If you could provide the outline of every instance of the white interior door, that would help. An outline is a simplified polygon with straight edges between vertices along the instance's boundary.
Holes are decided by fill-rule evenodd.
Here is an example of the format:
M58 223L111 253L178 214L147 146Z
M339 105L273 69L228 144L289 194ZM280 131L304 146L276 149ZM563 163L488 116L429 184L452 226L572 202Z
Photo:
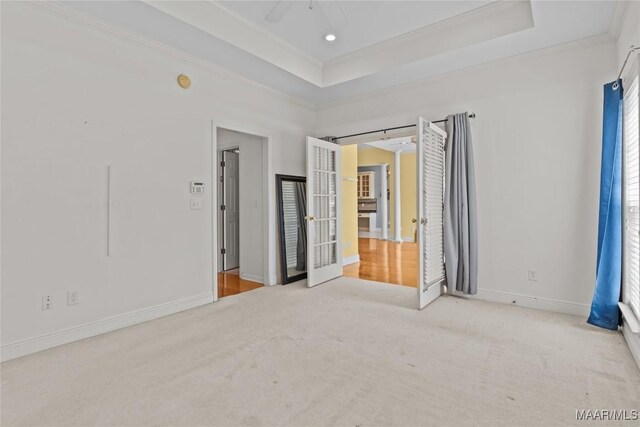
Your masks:
M308 276L307 281L309 288L342 275L343 271L342 262L342 207L340 147L336 144L311 137L307 137L307 261Z
M224 244L223 262L224 270L229 270L239 267L239 154L231 151L223 151L223 158L224 165L223 172L223 208L222 212L223 216L224 226L223 238Z
M417 234L419 253L419 309L423 308L442 294L445 277L444 256L443 204L444 200L444 150L446 138L446 133L434 124L418 117L417 159L418 225Z

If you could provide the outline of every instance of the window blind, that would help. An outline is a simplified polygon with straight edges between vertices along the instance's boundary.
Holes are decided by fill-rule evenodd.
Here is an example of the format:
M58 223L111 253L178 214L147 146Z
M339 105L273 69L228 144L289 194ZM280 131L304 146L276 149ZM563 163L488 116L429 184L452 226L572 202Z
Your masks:
M287 260L287 267L290 268L296 267L297 263L298 222L297 205L295 193L295 183L291 182L283 182L282 187L282 197L284 221L284 231Z
M640 141L639 79L637 75L625 95L623 101L623 135L624 157L624 271L623 295L624 302L631 307L636 316L640 319L640 195L640 174L639 151Z

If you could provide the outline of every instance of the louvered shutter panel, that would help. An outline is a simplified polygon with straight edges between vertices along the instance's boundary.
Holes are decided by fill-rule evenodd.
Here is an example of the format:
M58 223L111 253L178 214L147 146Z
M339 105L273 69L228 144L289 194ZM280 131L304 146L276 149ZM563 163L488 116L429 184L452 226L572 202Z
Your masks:
M297 263L298 222L298 216L295 189L295 183L290 181L286 181L282 183L282 196L284 223L284 228L285 244L287 260L287 267L290 268L296 267Z
M638 318L640 318L640 221L640 179L639 146L640 130L639 85L637 74L631 86L626 92L623 101L623 134L624 156L624 237L625 242L624 249L624 300L632 309Z
M443 281L445 277L444 258L443 202L444 192L444 150L446 134L441 130L431 123L425 123L422 127L424 146L422 157L423 166L422 181L422 191L423 195L422 218L426 220L426 224L422 224L421 231L423 235L422 241L423 253L423 271L424 291L433 285Z

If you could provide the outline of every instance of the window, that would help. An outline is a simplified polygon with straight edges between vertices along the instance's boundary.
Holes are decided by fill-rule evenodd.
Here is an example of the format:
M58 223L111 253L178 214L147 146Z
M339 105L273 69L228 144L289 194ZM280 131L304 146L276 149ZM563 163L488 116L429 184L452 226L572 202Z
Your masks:
M633 311L638 319L640 319L640 215L640 173L639 153L640 121L639 98L639 81L637 73L629 88L625 91L623 103L623 135L624 155L623 159L624 171L624 202L623 223L624 253L624 265L623 300Z

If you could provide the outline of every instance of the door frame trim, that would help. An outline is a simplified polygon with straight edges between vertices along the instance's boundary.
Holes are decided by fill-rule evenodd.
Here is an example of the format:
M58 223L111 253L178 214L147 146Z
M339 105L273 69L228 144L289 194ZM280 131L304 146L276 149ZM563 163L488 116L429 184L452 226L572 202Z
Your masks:
M212 276L214 302L218 300L218 257L216 253L218 234L217 228L218 224L218 209L213 207L217 200L218 187L217 182L217 169L216 165L218 148L217 139L217 129L226 129L259 137L263 139L263 148L262 152L263 162L263 222L262 226L263 234L263 285L268 286L274 285L276 280L275 275L276 232L275 205L275 185L269 185L272 176L274 176L271 143L273 138L266 130L247 127L246 125L234 122L222 122L212 119L210 123L210 134L211 138L210 151L210 162L209 167L211 187L210 197L212 202L210 211L209 224L211 228L210 237L210 255L211 265L210 269Z

